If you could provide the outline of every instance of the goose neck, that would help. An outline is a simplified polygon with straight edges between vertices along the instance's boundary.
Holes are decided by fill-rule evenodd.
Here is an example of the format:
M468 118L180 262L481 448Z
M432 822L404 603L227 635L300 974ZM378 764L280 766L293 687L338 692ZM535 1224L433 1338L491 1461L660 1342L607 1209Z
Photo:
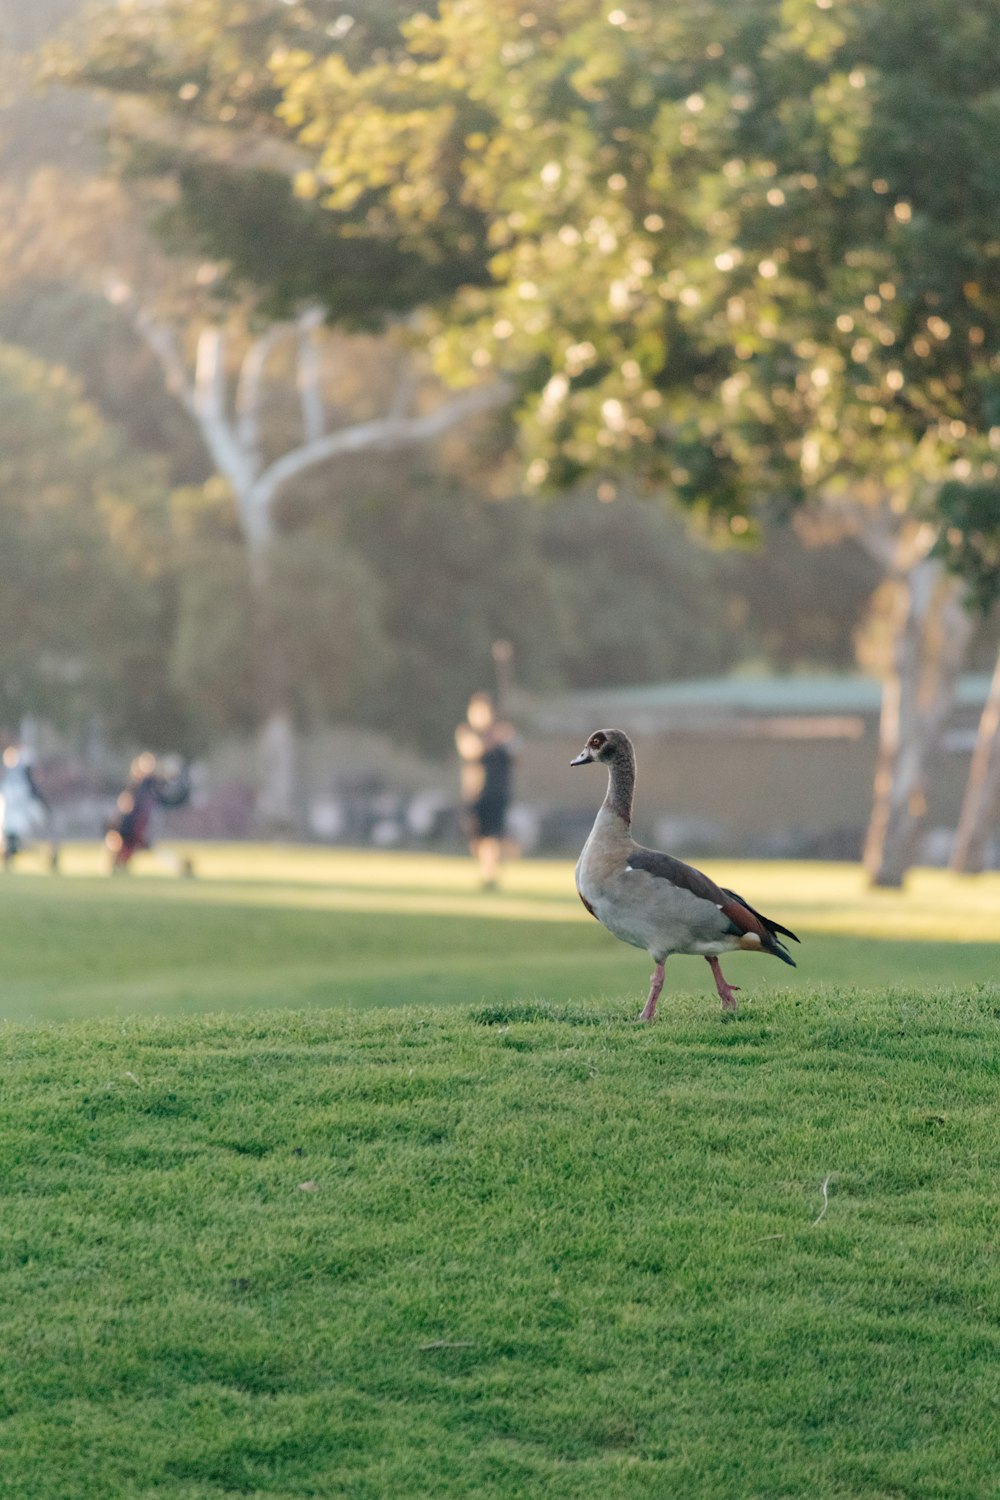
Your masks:
M621 747L610 762L608 768L608 788L604 806L621 818L627 828L631 827L635 779L635 766L634 757L625 747Z

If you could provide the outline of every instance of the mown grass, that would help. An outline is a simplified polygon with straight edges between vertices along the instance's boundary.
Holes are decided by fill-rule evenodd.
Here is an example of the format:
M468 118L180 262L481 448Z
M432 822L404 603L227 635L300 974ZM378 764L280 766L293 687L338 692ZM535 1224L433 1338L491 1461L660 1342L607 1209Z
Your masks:
M167 877L153 862L128 881L100 877L97 849L70 848L60 879L24 871L0 882L3 1015L33 1022L0 1026L0 1494L13 1500L339 1500L537 1500L779 1500L979 1500L996 1495L1000 1458L1000 1330L998 877L963 882L919 871L904 892L869 895L852 866L725 865L725 881L802 933L800 971L736 954L730 976L745 986L740 1017L724 1023L701 961L673 960L657 1026L636 1026L649 964L593 924L576 901L568 862L512 865L500 895L481 895L467 860L219 846L195 849L196 881Z
M703 996L677 995L657 1026L641 1028L583 988L568 1005L530 997L462 1006L4 1027L0 1041L0 1490L18 1500L157 1500L480 1497L484 1500L783 1497L968 1500L996 1495L1000 1458L1000 1225L997 1212L1000 989L993 983L929 994L909 985L873 992L806 985L765 993L728 1025Z
M509 866L501 893L480 893L471 862L464 859L256 846L205 846L186 848L199 874L194 881L176 879L148 856L134 877L112 881L102 874L97 846L69 847L59 879L41 875L41 863L25 857L20 872L0 881L0 952L3 956L0 1016L25 1021L116 1014L168 1014L277 1007L468 1003L528 999L561 1002L597 995L620 997L624 1015L640 1008L650 969L647 957L618 943L589 918L575 896L570 861L526 862ZM803 936L799 972L756 956L734 955L726 969L751 1004L756 996L798 993L803 985L909 985L931 992L942 985L986 982L994 976L1000 925L1000 875L962 881L940 872L917 871L904 892L868 892L856 866L730 862L713 872ZM714 1005L708 965L690 958L669 963L664 1004L675 994L698 993Z

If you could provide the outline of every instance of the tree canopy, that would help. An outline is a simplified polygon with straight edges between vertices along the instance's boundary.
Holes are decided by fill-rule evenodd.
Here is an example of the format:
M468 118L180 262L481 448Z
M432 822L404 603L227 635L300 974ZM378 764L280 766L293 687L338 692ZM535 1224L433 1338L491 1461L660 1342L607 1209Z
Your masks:
M486 276L483 234L475 214L430 245L416 245L367 222L375 198L366 193L349 211L332 215L307 191L296 192L296 173L310 165L314 153L294 145L295 133L281 118L283 92L274 64L281 56L340 57L346 66L363 67L400 42L400 24L415 8L406 0L377 0L358 17L342 12L329 21L302 4L265 0L168 0L154 7L115 5L93 13L66 31L62 43L50 49L46 74L50 81L82 83L149 106L144 112L119 116L117 139L124 170L131 176L162 176L177 189L156 215L166 242L215 257L227 272L216 281L216 293L237 292L241 280L255 283L263 315L286 318L307 300L321 303L336 322L353 327L369 327L451 294L460 286ZM155 114L170 116L170 131L155 128Z
M295 138L309 158L294 177L303 207L281 213L306 215L321 243L324 209L339 251L317 249L289 282L282 258L253 253L252 217L234 211L232 193L250 192L251 177L193 157L177 208L189 228L266 287L314 294L339 316L349 287L383 313L409 302L448 308L429 334L442 369L458 380L495 371L515 381L527 472L537 485L564 486L583 473L633 470L667 484L683 499L742 517L752 495L795 501L816 489L865 483L918 500L946 479L992 488L1000 439L1000 174L993 149L1000 121L995 75L1000 15L993 0L974 0L957 12L941 0L741 0L668 7L644 0L612 8L595 0L445 0L429 14L403 4L370 5L363 25L344 11L321 27L309 9L261 1L241 7L171 3L115 14L90 55L89 74L105 85L150 93L174 112ZM410 257L414 278L386 276L378 255ZM381 287L352 282L371 253Z

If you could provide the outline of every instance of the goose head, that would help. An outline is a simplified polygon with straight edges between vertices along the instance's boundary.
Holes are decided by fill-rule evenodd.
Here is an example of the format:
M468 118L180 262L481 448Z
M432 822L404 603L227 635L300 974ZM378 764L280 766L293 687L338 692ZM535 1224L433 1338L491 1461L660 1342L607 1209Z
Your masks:
M628 737L623 731L616 729L602 729L594 732L588 739L583 750L570 764L576 766L597 762L608 764L620 758L634 759L633 747Z

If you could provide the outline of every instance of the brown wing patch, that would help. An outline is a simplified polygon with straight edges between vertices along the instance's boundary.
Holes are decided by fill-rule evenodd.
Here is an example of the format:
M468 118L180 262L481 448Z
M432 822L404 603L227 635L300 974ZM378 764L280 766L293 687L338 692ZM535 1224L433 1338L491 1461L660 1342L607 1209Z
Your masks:
M763 928L775 941L780 943L779 935L790 938L797 943L800 941L796 934L790 929L752 908L749 903L737 893L724 887L722 895L732 900L763 924Z
M587 899L578 890L578 893L583 904L592 917L598 920L597 915L594 909Z
M794 934L749 907L736 893L723 889L722 893L724 898L720 908L729 921L734 932L740 934L739 947L767 953L794 967L795 963L777 936L777 932L781 931L798 941Z
M751 910L727 893L721 905L721 910L739 932L745 935L755 935L759 944L772 939L762 920Z

